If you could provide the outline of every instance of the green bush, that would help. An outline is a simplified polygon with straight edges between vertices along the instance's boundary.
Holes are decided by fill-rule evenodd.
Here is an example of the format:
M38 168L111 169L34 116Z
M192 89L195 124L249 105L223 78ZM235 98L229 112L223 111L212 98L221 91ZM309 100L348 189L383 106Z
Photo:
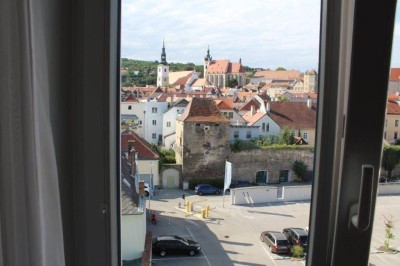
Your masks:
M291 249L292 257L296 258L300 258L304 257L304 250L302 246L300 245L295 245L291 247Z
M196 178L194 179L190 179L189 182L189 187L190 189L194 189L194 187L198 184L209 184L213 186L218 188L223 189L224 185L224 180L223 178L215 179L202 179Z
M308 168L306 164L302 161L296 160L293 164L292 170L300 180L303 180L305 175L306 175Z
M240 140L236 139L230 146L232 152L238 152L246 150L259 149L259 146L253 142L252 141L248 141Z

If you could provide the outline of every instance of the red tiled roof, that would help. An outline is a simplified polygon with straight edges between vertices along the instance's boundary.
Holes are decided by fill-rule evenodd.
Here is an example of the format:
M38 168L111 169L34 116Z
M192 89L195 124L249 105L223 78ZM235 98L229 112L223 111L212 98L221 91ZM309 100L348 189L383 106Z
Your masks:
M260 108L260 103L257 101L253 99L252 99L246 103L246 104L239 109L242 111L249 111L251 110L251 106L254 106L254 109L255 111Z
M307 108L307 103L299 102L270 102L270 106L271 110L268 114L280 127L287 127L296 129L315 128L316 124L316 107L314 103L311 108Z
M194 97L185 110L181 116L176 119L181 121L200 122L224 122L228 123L230 121L222 115L213 99L209 98L200 98Z
M241 64L239 63L231 63L231 71L229 72L234 73L239 73L243 72L243 69Z
M393 114L400 115L400 106L395 100L391 100L389 99L387 103L387 114Z
M229 65L229 60L214 60L210 62L208 67L207 70L207 74L212 74L227 73Z
M400 81L400 68L391 68L390 75L390 81Z
M135 133L131 131L125 131L121 133L121 152L128 152L128 140L134 140L134 147L135 149L138 153L138 159L158 159L159 155L155 152L152 149L150 145L147 141L140 137Z
M254 75L254 77L262 77L270 79L286 80L299 79L300 79L300 71L298 70L277 70L268 70L264 71L257 71Z
M139 102L131 93L129 96L122 100L122 102Z
M251 111L250 111L243 115L244 120L245 119L249 126L251 126L264 116L266 115L265 113L257 112L256 112L252 114Z
M214 99L216 103L218 108L221 110L232 110L233 108L233 99L231 98L216 98L218 99Z

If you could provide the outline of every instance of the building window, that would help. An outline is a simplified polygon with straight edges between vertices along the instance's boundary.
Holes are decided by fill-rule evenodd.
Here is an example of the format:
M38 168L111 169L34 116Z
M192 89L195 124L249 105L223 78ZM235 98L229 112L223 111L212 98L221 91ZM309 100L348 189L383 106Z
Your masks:
M267 123L266 130L268 133L269 131L269 123Z
M308 133L307 132L303 132L303 138L306 139L308 138Z
M233 112L229 112L229 118L232 119L233 117Z
M395 127L398 127L399 123L399 120L395 120Z
M264 123L262 123L262 132L265 132L266 126L266 124Z
M166 69L164 69L164 72L166 72Z
M155 125L156 125L156 120L152 120L152 124Z
M251 131L247 131L246 133L246 137L247 139L251 139Z
M164 83L166 80L166 78L164 78Z
M162 69L158 69L159 73L161 70Z
M239 137L239 131L234 131L234 139L238 139Z
M155 107L152 108L152 113L157 113L157 108Z
M385 123L385 127L387 127L387 124L388 120L386 118Z
M387 137L387 132L385 130L384 135L384 139L388 138Z
M142 120L139 120L139 125L142 125Z
M132 106L130 104L128 107L128 110L131 110L132 108Z
M152 138L155 139L157 138L157 134L156 133L152 133Z
M394 132L394 139L397 140L398 132Z
M166 125L166 127L171 127L171 122L167 122Z

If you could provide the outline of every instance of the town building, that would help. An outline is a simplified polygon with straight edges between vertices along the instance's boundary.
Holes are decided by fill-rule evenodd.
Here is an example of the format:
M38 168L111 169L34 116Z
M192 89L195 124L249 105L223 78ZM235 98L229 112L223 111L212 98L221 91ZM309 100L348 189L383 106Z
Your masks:
M237 80L237 86L241 87L245 85L246 80L245 75L242 64L241 60L240 58L238 63L232 63L228 60L213 60L210 54L210 51L208 47L207 54L204 59L204 76L207 81L211 84L217 87L223 88L228 87L228 82L233 80Z
M174 147L177 164L182 164L182 173L183 181L195 178L222 178L224 175L224 169L225 161L230 151L229 142L229 120L223 116L212 98L193 98L182 115L177 118L176 125L176 141Z
M189 101L185 99L181 99L178 101L176 101L174 105L163 114L163 146L168 149L173 148L174 145L176 140L176 119L182 114L189 103Z
M399 93L395 94L389 94L387 104L386 116L385 120L384 131L384 139L391 144L395 144L398 139L400 139L400 98Z

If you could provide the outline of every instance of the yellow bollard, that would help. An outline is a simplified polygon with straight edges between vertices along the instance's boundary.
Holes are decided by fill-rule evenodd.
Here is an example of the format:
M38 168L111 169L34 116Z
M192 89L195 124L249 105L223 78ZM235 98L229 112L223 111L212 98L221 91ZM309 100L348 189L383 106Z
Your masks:
M202 208L200 212L200 216L203 220L205 217L205 210L203 209Z
M186 203L186 212L189 213L190 209L190 203L188 200Z
M208 217L209 215L209 207L210 206L206 205L205 210L205 217Z

